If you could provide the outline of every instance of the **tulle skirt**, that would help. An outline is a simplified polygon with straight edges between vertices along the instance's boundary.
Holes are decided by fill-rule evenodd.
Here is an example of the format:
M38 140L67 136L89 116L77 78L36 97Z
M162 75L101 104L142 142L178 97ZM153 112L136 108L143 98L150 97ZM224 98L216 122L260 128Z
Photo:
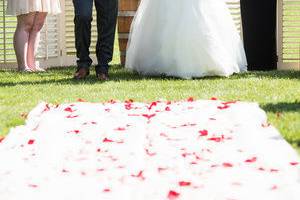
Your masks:
M18 15L27 14L31 12L46 12L49 14L54 14L52 15L59 14L61 11L60 1L58 0L7 0L7 14L10 15Z
M162 74L184 78L200 77L207 76L228 76L232 74L247 70L247 62L242 41L226 4L223 0L142 0L132 25L127 52L126 68L134 70L142 74L151 75L160 75Z

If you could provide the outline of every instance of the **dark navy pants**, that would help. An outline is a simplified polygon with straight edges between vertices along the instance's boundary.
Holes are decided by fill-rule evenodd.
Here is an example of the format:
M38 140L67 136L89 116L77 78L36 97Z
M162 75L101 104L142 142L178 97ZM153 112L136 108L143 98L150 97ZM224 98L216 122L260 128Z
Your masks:
M91 28L93 5L93 1L94 1L97 13L97 27L98 35L96 49L96 53L98 61L98 64L96 68L102 68L101 71L108 71L108 63L112 60L115 36L117 18L118 8L118 0L73 0L75 11L75 16L74 20L75 26L75 43L77 54L77 66L89 68L91 66L92 62L89 49L91 41Z

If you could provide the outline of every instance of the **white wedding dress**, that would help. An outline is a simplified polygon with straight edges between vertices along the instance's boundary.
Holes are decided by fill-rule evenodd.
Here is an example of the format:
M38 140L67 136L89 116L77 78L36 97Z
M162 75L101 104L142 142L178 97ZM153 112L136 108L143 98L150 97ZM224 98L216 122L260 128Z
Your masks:
M247 63L242 41L233 20L228 8L224 0L142 0L132 25L127 52L126 67L142 74L151 75L164 75L186 78L209 76L228 76L232 74L247 70Z

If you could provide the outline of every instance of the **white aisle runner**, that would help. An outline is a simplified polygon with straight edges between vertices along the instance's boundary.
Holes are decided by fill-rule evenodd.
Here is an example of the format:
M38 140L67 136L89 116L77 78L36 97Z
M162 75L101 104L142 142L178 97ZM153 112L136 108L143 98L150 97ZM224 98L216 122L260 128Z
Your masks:
M189 100L179 102L155 102L147 104L128 101L124 103L112 101L107 103L95 103L79 102L72 104L57 105L39 104L29 115L25 126L16 127L0 144L0 200L7 200L296 200L300 199L300 162L297 154L272 126L268 125L265 112L259 108L257 104L240 102L222 102L217 100L199 101Z

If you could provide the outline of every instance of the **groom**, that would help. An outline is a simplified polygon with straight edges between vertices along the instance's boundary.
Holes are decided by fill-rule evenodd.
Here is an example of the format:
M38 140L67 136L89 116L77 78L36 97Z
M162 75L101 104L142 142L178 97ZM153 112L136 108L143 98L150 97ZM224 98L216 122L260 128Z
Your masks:
M118 8L118 0L73 0L75 11L75 16L74 20L75 26L75 43L77 55L77 69L74 75L74 79L83 79L89 75L92 62L90 55L89 49L91 41L91 28L93 5L93 1L94 1L97 13L97 25L98 35L97 39L96 52L98 64L95 68L97 78L104 81L108 79L108 70L109 66L108 63L112 60L116 27Z

